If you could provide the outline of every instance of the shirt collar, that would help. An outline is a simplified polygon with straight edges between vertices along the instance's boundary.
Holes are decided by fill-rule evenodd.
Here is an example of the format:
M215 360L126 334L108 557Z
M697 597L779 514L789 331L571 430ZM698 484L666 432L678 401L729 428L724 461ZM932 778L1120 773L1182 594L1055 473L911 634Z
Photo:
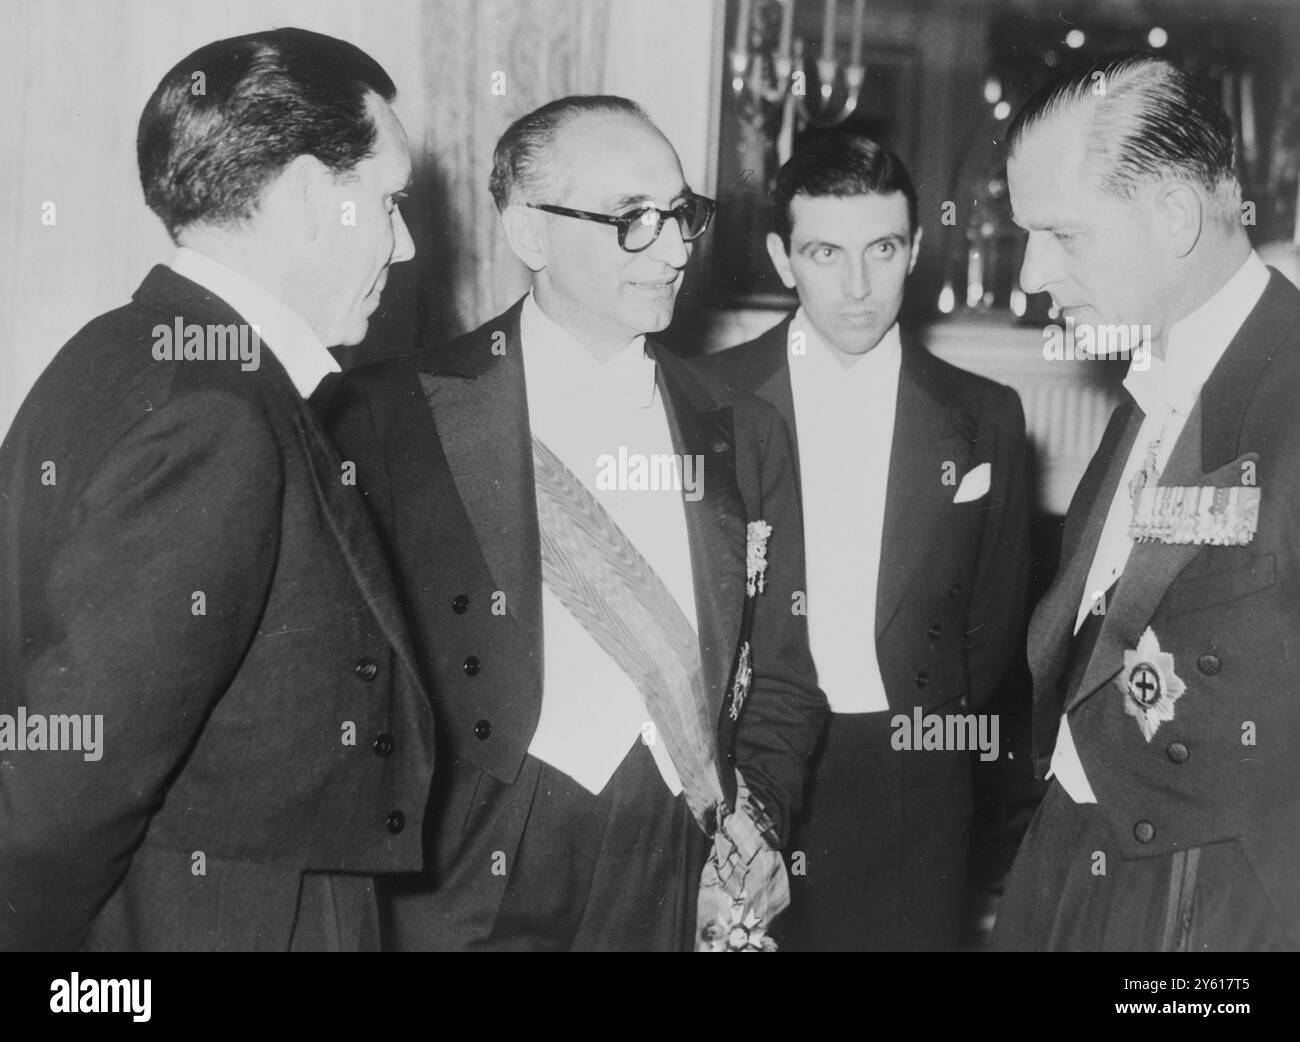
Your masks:
M544 313L530 291L525 299L520 315L520 335L523 346L529 395L560 402L591 392L600 393L604 398L617 400L631 407L645 408L653 404L656 388L657 364L647 351L644 335L636 337L605 363L598 360L575 337Z
M1147 416L1162 409L1186 416L1190 412L1204 384L1231 342L1265 291L1269 278L1268 268L1255 252L1251 252L1239 269L1218 291L1195 310L1173 324L1169 330L1164 360L1150 357L1150 368L1139 373L1131 366L1123 384Z
M791 322L791 330L804 332L808 358L813 362L811 369L838 374L838 380L859 380L874 381L899 366L901 362L901 338L896 321L872 349L854 358L847 367L840 359L844 354L825 341L800 305Z
M341 367L305 320L276 297L226 265L207 255L187 247L179 247L170 265L175 273L197 284L225 302L246 322L255 328L262 345L271 348L302 397L307 398L328 373L341 371Z

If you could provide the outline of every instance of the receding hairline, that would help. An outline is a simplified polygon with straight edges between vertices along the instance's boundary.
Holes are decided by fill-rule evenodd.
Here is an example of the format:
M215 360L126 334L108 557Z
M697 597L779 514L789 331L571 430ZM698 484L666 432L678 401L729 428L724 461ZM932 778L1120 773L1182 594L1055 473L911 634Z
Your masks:
M647 115L630 112L609 110L573 113L556 127L550 143L550 148L553 152L558 150L565 138L594 129L594 125L602 123L613 124L622 124L627 127L634 127L646 130L663 142L676 155L676 151L667 137Z
M1070 119L1080 120L1077 127L1064 129L1065 136L1079 143L1081 156L1080 175L1099 192L1121 202L1131 201L1140 190L1176 181L1185 183L1201 194L1209 208L1207 213L1220 223L1233 223L1236 219L1240 203L1240 186L1234 175L1216 184L1209 184L1193 170L1169 163L1132 181L1128 191L1116 186L1109 177L1107 161L1111 154L1104 147L1095 147L1098 120L1110 105L1127 104L1128 108L1115 112L1115 129L1119 139L1111 142L1111 148L1123 145L1125 121L1135 119L1143 102L1142 95L1131 90L1121 97L1102 98L1090 95L1066 96L1021 126L1007 153L1008 166L1021 153L1023 143L1032 137L1063 132L1063 125ZM1129 71L1136 76L1146 72L1147 67Z
M1008 172L1013 161L1023 153L1025 143L1031 141L1038 143L1055 135L1067 141L1066 148L1057 148L1053 154L1061 161L1072 157L1067 148L1077 153L1079 174L1099 189L1106 190L1103 173L1105 155L1098 155L1090 145L1097 118L1097 106L1085 109L1085 99L1080 99L1077 103L1059 107L1042 115L1024 127L1009 149L1007 155Z
M1015 136L1008 141L1007 156L1008 160L1017 154L1026 140L1032 137L1041 137L1053 130L1059 130L1072 119L1078 121L1078 126L1069 129L1074 134L1078 134L1086 144L1091 138L1102 109L1099 98L1086 96L1058 99L1052 106L1036 114L1016 130ZM1091 150L1084 148L1085 155Z
M1111 194L1127 197L1141 184L1172 178L1185 179L1228 203L1241 192L1232 158L1231 119L1186 72L1164 58L1146 54L1128 54L1102 60L1045 88L1027 102L1008 129L1007 158L1009 162L1036 128L1052 127L1071 117L1081 120L1075 132L1087 151L1089 173ZM1182 147L1184 155L1156 155L1164 148L1176 153Z
M584 133L591 133L602 123L644 129L663 143L673 155L680 168L680 157L665 133L644 113L616 110L596 110L572 113L556 127L545 149L540 179L561 199L572 189L574 164L582 161L582 156L574 152L574 139Z

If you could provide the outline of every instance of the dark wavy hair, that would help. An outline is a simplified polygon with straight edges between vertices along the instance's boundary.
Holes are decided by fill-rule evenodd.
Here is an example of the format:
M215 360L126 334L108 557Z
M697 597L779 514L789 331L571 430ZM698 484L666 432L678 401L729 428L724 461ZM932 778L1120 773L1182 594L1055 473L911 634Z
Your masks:
M235 224L251 218L268 183L299 155L313 155L338 176L345 175L373 153L377 132L366 102L370 93L390 102L397 92L391 79L377 62L351 43L297 28L286 28L216 41L193 52L165 75L143 109L137 133L137 159L146 202L174 237L192 223Z
M917 226L917 194L910 176L900 158L873 140L859 134L837 133L815 138L796 153L779 169L774 190L775 228L788 253L792 229L791 202L795 196L818 197L848 197L871 194L888 195L901 191L907 200L910 233L915 237Z

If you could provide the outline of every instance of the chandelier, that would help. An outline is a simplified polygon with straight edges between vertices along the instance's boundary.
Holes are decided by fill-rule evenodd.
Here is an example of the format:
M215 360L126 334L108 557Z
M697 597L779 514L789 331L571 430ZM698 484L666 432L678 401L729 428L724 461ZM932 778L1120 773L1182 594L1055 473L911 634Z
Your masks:
M851 40L847 65L839 61L836 54L837 0L820 0L823 11L821 44L815 64L815 81L810 83L805 56L807 41L794 35L795 0L739 0L733 43L728 55L732 90L739 114L755 127L780 126L774 140L779 164L789 159L794 135L807 127L830 128L845 122L859 106L865 73L862 57L866 0L853 0ZM779 36L772 31L778 16Z

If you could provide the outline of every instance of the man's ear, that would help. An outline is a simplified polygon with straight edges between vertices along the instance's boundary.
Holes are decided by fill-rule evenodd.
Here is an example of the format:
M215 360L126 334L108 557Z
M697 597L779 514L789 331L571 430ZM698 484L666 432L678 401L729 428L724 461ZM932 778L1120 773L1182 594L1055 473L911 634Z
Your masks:
M507 240L513 252L532 272L539 272L547 266L545 239L542 226L543 212L517 204L509 204L502 214L502 221Z
M788 253L780 236L774 232L770 232L766 238L766 245L769 256L780 279L787 288L792 290L796 288L796 284Z
M908 268L909 276L914 271L919 255L923 233L923 229L918 226L912 238L910 257Z
M1176 258L1186 257L1192 250L1201 236L1205 219L1204 203L1200 193L1195 186L1185 180L1171 180L1160 185L1156 191L1155 201L1158 217L1165 235L1169 256Z
M333 212L334 193L329 192L334 183L329 170L315 157L305 154L297 157L285 167L264 193L260 206L282 231L286 229L297 232L304 241L314 241L324 231L329 220L341 220L340 214Z

